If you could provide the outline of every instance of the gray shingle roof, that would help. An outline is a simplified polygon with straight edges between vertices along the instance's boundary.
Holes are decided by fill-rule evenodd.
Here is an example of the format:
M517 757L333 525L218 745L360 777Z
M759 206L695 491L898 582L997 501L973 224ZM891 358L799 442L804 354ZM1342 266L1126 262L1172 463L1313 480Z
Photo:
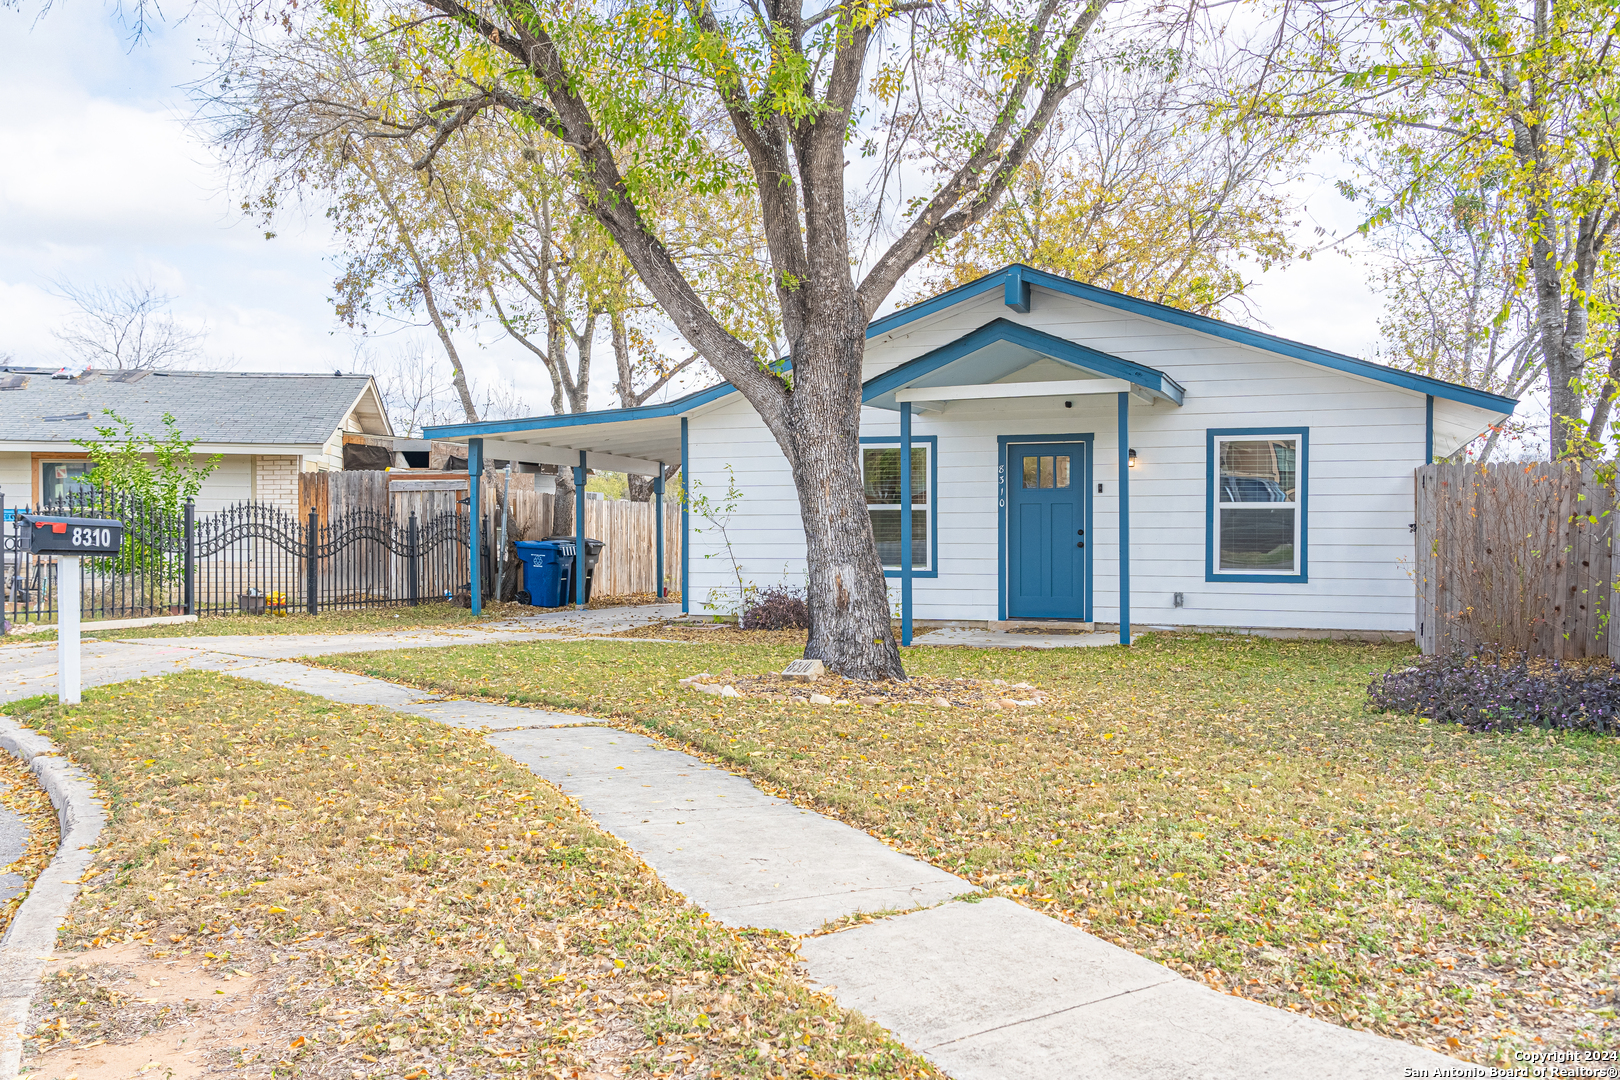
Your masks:
M70 442L76 438L95 438L95 428L113 423L104 411L110 409L145 433L162 434L164 413L174 416L183 435L200 443L310 445L325 443L342 422L369 381L368 376L180 371L93 371L74 379L53 379L54 368L0 367L0 442Z

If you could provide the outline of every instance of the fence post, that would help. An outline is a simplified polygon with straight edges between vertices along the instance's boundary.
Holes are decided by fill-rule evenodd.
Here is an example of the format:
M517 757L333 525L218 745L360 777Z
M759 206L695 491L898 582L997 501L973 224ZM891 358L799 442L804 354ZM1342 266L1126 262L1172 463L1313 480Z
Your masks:
M416 513L412 511L408 517L407 544L408 548L407 565L407 578L408 598L411 606L417 606L419 602L419 562L420 558L418 525Z
M312 507L309 512L306 530L306 597L308 614L315 615L318 611L317 593L318 583L317 561L319 522L317 510Z
M184 511L184 612L187 616L196 614L195 607L195 504L193 499L187 499Z

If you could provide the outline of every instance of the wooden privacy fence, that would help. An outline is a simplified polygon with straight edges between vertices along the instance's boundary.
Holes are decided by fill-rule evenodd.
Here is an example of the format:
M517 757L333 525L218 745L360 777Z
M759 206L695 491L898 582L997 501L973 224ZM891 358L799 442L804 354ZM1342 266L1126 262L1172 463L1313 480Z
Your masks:
M469 483L466 474L356 471L307 473L300 477L299 520L305 520L312 510L321 524L358 511L374 511L404 523L413 512L421 522L455 510L464 515ZM617 500L586 499L585 534L606 543L595 572L592 591L594 596L617 596L656 591L656 521L654 504ZM503 497L507 497L507 541L541 540L553 535L554 496L533 490L533 477L515 473L509 495L502 475L493 473L485 475L480 491L485 552L495 552L502 520ZM678 586L681 544L679 501L665 498L665 579L672 591ZM508 573L502 594L516 591L515 576Z
M1572 659L1620 654L1620 633L1610 635L1608 623L1615 588L1612 566L1615 494L1591 463L1536 463L1425 465L1416 472L1415 562L1417 641L1425 654L1494 646L1543 658Z
M656 585L656 525L655 504L616 500L586 500L585 531L587 536L602 540L606 545L592 581L593 595L612 596L654 592ZM678 583L680 559L680 509L675 500L666 498L664 506L665 574L673 592Z

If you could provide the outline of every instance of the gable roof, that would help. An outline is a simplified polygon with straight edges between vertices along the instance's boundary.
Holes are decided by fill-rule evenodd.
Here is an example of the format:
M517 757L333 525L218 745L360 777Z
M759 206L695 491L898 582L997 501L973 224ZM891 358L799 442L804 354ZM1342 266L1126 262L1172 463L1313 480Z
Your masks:
M1175 325L1225 340L1418 393L1479 408L1496 415L1512 414L1519 400L1390 367L1087 284L1018 263L870 322L865 335L868 340L999 289L1009 310L1028 314L1035 285L1109 308ZM863 384L863 403L890 404L897 374L931 358L941 366L967 354L951 352L986 331L1010 338L1009 326L1020 335L1037 335L1041 341L1024 343L1047 356L1066 346L1061 359L1100 373L1105 371L1154 390L1180 403L1182 387L1163 372L1003 319L997 319L944 347L870 379ZM424 437L450 439L677 418L714 403L737 391L724 381L658 405L502 421L445 425L424 429Z
M866 333L868 338L890 331L996 289L1002 290L1007 308L1027 314L1032 304L1032 286L1039 286L1109 308L1171 324L1229 341L1420 393L1500 413L1512 413L1519 400L1387 366L1098 287L1017 263L871 322Z
M91 371L74 379L53 378L54 368L0 366L0 445L10 442L71 444L74 439L95 438L95 428L113 423L105 410L112 410L142 433L162 435L164 413L173 415L183 436L199 443L280 446L317 446L329 440L367 393L375 394L371 376L183 371ZM384 413L378 408L371 434L393 434Z
M950 343L867 380L863 388L863 403L883 407L893 407L893 393L904 386L922 387L942 385L960 367L970 368L975 382L994 382L1029 364L1032 353L1108 378L1120 379L1138 386L1155 396L1181 405L1185 389L1165 372L1005 319L996 319ZM1001 344L1012 345L1013 350L998 351L992 347Z

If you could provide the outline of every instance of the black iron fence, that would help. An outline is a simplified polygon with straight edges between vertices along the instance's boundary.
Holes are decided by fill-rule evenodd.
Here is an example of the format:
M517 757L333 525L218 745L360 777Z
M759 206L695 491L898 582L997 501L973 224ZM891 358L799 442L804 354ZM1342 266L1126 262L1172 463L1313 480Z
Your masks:
M374 510L358 510L322 524L313 509L305 522L267 504L245 503L199 518L191 501L176 511L133 496L90 490L32 509L7 507L0 496L0 617L11 623L55 622L57 614L56 559L26 553L14 519L24 513L116 518L125 523L125 541L117 557L80 559L82 619L99 620L186 614L268 614L414 604L431 599L448 599L468 586L468 528L464 516L449 511L419 522L414 512L403 522Z

